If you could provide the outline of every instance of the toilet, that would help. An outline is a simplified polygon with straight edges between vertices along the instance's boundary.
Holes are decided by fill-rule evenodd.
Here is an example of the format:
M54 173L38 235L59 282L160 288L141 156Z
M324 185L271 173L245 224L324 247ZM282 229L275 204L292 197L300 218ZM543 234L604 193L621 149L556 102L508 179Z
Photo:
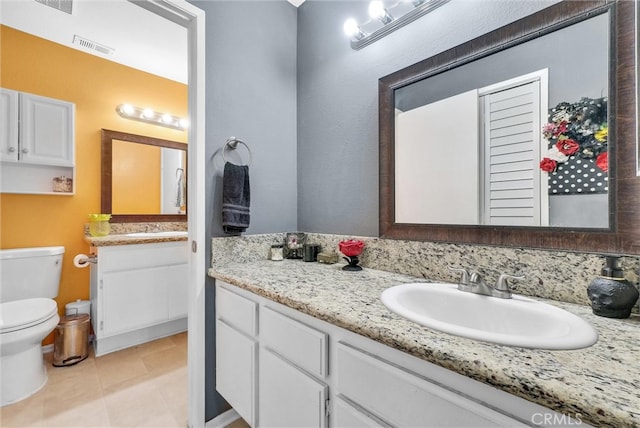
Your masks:
M64 246L10 249L0 249L0 407L25 399L41 389L47 382L41 343L54 329L59 321L57 303L52 299L58 295Z

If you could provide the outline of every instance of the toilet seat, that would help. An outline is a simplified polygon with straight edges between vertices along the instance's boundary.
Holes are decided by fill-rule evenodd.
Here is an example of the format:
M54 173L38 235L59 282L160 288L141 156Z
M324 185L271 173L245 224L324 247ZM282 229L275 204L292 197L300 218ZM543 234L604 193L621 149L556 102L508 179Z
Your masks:
M28 328L46 321L57 314L58 309L57 304L53 299L47 298L32 298L1 303L0 316L0 334L7 333Z

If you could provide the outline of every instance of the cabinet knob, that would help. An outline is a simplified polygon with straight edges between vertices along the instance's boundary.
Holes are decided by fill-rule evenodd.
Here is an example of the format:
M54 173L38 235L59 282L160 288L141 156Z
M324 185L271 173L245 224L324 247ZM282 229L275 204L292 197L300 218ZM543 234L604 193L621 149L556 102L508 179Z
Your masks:
M28 148L24 148L21 150L23 154L24 152L25 154L29 152L29 149Z
M9 153L12 153L16 151L16 148L14 147L9 147L8 150Z

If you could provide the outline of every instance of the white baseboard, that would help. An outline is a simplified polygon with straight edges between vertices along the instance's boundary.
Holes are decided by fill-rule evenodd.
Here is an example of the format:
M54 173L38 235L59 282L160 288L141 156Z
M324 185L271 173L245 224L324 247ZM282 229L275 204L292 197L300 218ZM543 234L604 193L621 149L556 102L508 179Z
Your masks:
M206 422L205 427L208 428L223 428L227 426L240 418L239 414L233 409L231 409Z

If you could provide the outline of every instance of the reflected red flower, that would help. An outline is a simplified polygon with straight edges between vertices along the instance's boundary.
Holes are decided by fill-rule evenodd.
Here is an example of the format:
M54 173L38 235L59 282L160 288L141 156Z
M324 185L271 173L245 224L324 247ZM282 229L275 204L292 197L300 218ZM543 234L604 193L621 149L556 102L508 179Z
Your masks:
M608 172L608 152L602 152L596 159L596 166L600 168L603 172Z
M570 139L564 139L566 140L561 140L556 143L556 146L560 152L566 155L572 155L579 151L580 147L579 143L574 140Z
M557 125L553 132L553 136L556 137L565 132L566 132L567 128L567 121L562 121L561 123Z
M546 172L551 172L555 171L557 167L557 163L556 161L546 157L541 160L540 165L540 169Z

